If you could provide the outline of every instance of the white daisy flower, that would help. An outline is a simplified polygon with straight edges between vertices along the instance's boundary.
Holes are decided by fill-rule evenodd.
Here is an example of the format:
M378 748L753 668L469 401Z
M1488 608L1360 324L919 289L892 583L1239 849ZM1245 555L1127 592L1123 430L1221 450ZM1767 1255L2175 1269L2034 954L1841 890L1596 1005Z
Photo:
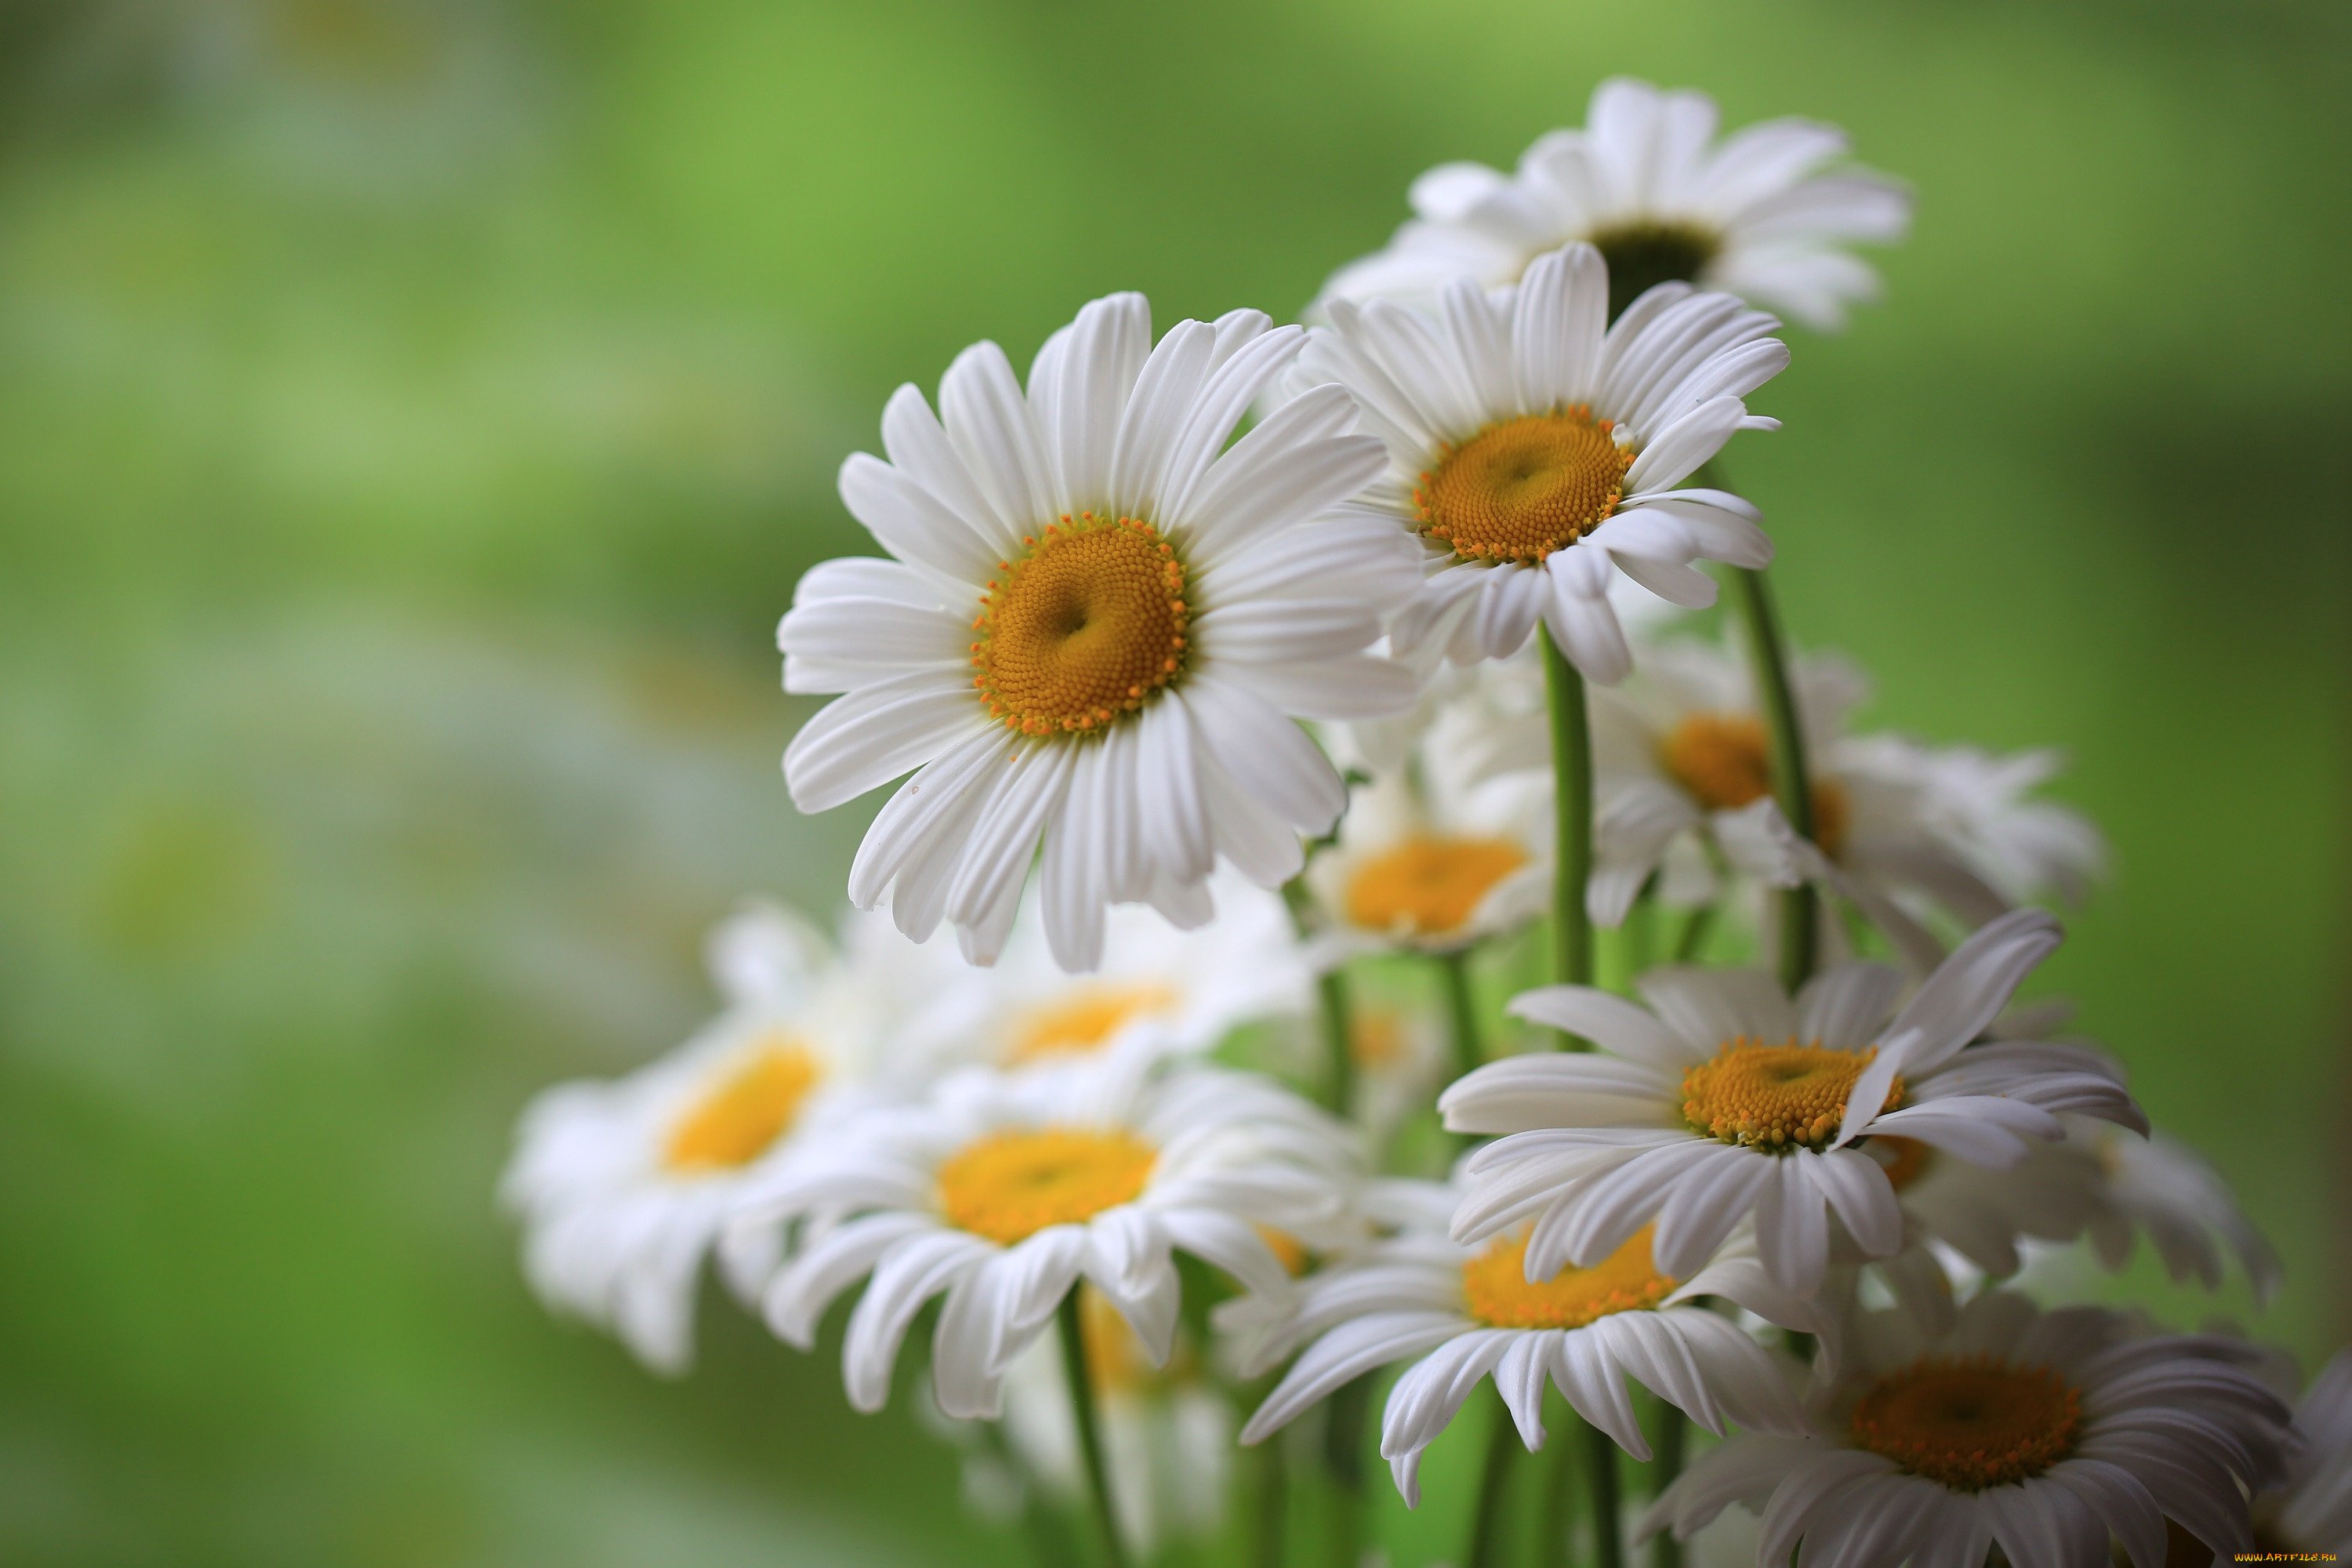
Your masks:
M923 1006L900 1032L901 1049L921 1061L1016 1068L1070 1058L1131 1050L1205 1054L1246 1022L1304 1019L1314 1005L1314 970L1283 899L1228 871L1211 879L1218 918L1192 931L1175 928L1147 908L1120 908L1108 911L1102 961L1093 974L1071 975L1054 959L1042 919L1032 906L1017 922L1001 962L993 969L966 969Z
M1471 1195L1455 1218L1455 1235L1473 1241L1531 1222L1530 1277L1600 1261L1644 1224L1656 1223L1659 1266L1677 1276L1693 1270L1744 1217L1754 1215L1765 1264L1784 1289L1815 1289L1828 1263L1832 1213L1864 1256L1887 1257L1902 1245L1903 1216L1886 1171L1857 1145L1871 1136L1904 1136L1976 1164L2014 1165L2037 1141L2061 1137L2058 1111L2086 1112L2144 1129L2146 1121L2123 1088L2043 1041L1970 1045L2061 937L2056 921L2040 910L2019 910L1985 927L1950 956L1889 1022L1904 982L1895 970L1862 963L1835 966L1810 981L1794 1003L1762 971L1655 970L1638 982L1648 1008L1587 986L1555 986L1525 994L1511 1005L1516 1015L1591 1040L1597 1052L1530 1054L1491 1064L1454 1083L1439 1100L1450 1130L1505 1136L1467 1157Z
M1801 1330L1823 1328L1806 1302L1772 1286L1748 1242L1735 1243L1684 1278L1669 1277L1654 1262L1646 1226L1591 1267L1561 1270L1530 1283L1525 1267L1526 1237L1506 1237L1485 1248L1464 1247L1446 1237L1446 1217L1463 1194L1445 1183L1383 1183L1391 1199L1417 1194L1416 1210L1395 1234L1302 1283L1288 1323L1257 1341L1247 1373L1263 1372L1303 1345L1307 1347L1242 1430L1244 1444L1259 1442L1353 1379L1393 1363L1415 1362L1395 1383L1386 1406L1380 1447L1409 1507L1418 1505L1420 1456L1451 1422L1479 1380L1491 1375L1528 1449L1540 1448L1546 1436L1541 1410L1548 1380L1580 1416L1641 1459L1650 1456L1622 1379L1629 1376L1718 1435L1727 1422L1774 1432L1802 1430L1787 1381L1764 1349L1729 1320L1694 1302L1717 1295Z
M1458 281L1444 291L1443 317L1433 321L1389 301L1334 301L1300 358L1294 382L1339 381L1362 405L1365 426L1387 444L1387 470L1339 515L1386 521L1423 542L1426 582L1390 626L1391 647L1409 659L1428 644L1458 664L1507 657L1528 641L1539 615L1563 653L1591 679L1611 685L1629 672L1633 658L1608 593L1619 571L1676 605L1712 605L1717 586L1691 563L1701 558L1760 567L1772 552L1751 504L1723 490L1675 489L1741 429L1776 429L1778 421L1748 415L1742 399L1788 363L1769 317L1746 310L1731 296L1663 285L1607 326L1608 274L1599 252L1582 243L1537 258L1518 284L1493 289Z
M1529 775L1475 780L1461 739L1464 720L1444 710L1403 763L1355 790L1334 845L1313 859L1306 872L1329 938L1340 952L1370 952L1400 946L1437 952L1457 951L1526 924L1544 912L1549 890L1551 833L1549 790Z
M944 1293L931 1358L940 1408L956 1418L998 1415L1006 1369L1048 1324L1065 1295L1082 1279L1096 1286L1136 1331L1154 1365L1166 1363L1176 1324L1180 1288L1171 1250L1184 1249L1257 1292L1286 1290L1290 1279L1259 1227L1298 1232L1328 1223L1344 1200L1356 1156L1344 1131L1311 1105L1266 1079L1129 1052L1009 1075L972 1068L944 1079L922 1105L875 1112L794 1167L737 1215L740 1226L804 1220L800 1251L768 1284L762 1302L768 1325L788 1342L807 1350L828 1305L860 1279L869 1282L849 1321L843 1360L850 1403L869 1413L885 1404L898 1347L921 1308Z
M2163 1568L2168 1518L2221 1553L2252 1546L2243 1487L2279 1474L2286 1406L2242 1364L2254 1354L2241 1342L2215 1336L2137 1336L2124 1314L2089 1307L2042 1313L2021 1296L1993 1290L1972 1300L1945 1333L1930 1334L1903 1312L1868 1313L1851 1325L1844 1370L1817 1394L1813 1434L1801 1438L1737 1436L1699 1458L1648 1510L1643 1528L1691 1534L1736 1501L1762 1516L1761 1563L1786 1563L1802 1542L1803 1562L1827 1568L1979 1568L1995 1543L2017 1564L2105 1564L2116 1540L2137 1568Z
M1346 804L1342 782L1293 716L1343 720L1403 710L1414 695L1412 672L1369 655L1385 611L1412 592L1412 549L1371 521L1322 516L1380 470L1381 445L1355 433L1355 405L1337 387L1312 388L1229 447L1226 441L1255 395L1294 359L1301 337L1254 310L1177 325L1154 347L1145 300L1128 293L1094 301L1038 353L1025 395L999 347L983 342L959 356L941 381L939 419L914 386L900 387L882 416L887 461L858 453L841 470L844 502L896 559L829 561L804 576L779 631L789 691L845 694L803 727L785 754L786 780L803 811L824 811L917 768L869 828L850 874L851 900L867 909L887 900L901 931L921 938L947 919L974 962L994 961L1041 841L1044 920L1056 959L1075 971L1099 960L1107 905L1147 900L1184 926L1210 919L1207 878L1220 856L1270 888L1300 868L1299 835L1325 833Z
M2280 1486L2257 1495L2253 1503L2254 1535L2259 1549L2275 1552L2331 1553L2339 1558L2352 1557L2352 1350L2338 1352L2313 1382L2294 1415L2293 1428L2300 1445Z
M1148 1558L1166 1542L1213 1540L1223 1524L1237 1419L1229 1396L1207 1376L1192 1347L1180 1340L1166 1367L1153 1367L1131 1327L1098 1291L1081 1286L1081 1316L1090 1388L1097 1402L1101 1438L1115 1514L1129 1550ZM1055 1347L1040 1340L1015 1360L1005 1381L1003 1425L1013 1448L1044 1488L1067 1501L1081 1499L1087 1486L1066 1376Z
M2192 1149L2158 1129L2145 1139L2126 1136L2100 1122L2070 1118L2070 1145L2088 1152L2100 1176L2088 1235L2105 1267L2117 1271L2130 1259L2134 1231L2145 1234L2175 1282L2195 1279L2209 1289L2219 1289L2225 1272L2224 1249L2238 1259L2258 1304L2269 1301L2283 1283L2284 1268L2273 1246L2238 1204L2227 1183Z
M1367 987L1359 987L1350 994L1349 1034L1355 1092L1349 1114L1370 1135L1372 1151L1384 1151L1409 1116L1429 1110L1442 1082L1451 1075L1453 1051L1448 1031L1432 1008L1388 997Z
M2063 756L2046 748L2000 755L1972 746L1928 746L1899 735L1845 738L1834 750L1836 763L1852 775L1904 792L1936 848L2011 904L2053 898L2074 904L2084 899L2105 873L2106 847L2097 829L2080 813L2031 795L2063 770ZM1978 894L1963 883L1952 907Z
M1653 285L1676 279L1729 292L1823 329L1840 326L1849 305L1875 295L1875 275L1844 248L1852 243L1898 241L1908 228L1908 192L1885 176L1842 163L1847 139L1834 127L1792 118L1762 122L1716 143L1717 108L1706 95L1613 78L1595 89L1584 130L1551 132L1530 146L1511 175L1472 162L1441 165L1415 180L1409 196L1415 214L1383 250L1346 266L1328 281L1318 304L1382 296L1433 306L1445 285L1461 277L1489 286L1515 281L1538 254L1575 239L1595 244L1610 264L1612 316Z
M525 1271L548 1304L614 1331L651 1368L682 1373L691 1361L693 1312L700 1269L734 1204L845 1113L908 1083L904 1072L885 1069L878 1047L897 1004L961 966L950 952L915 947L880 920L850 920L842 960L807 923L773 906L753 905L716 930L709 945L709 966L728 1005L720 1016L672 1054L617 1081L566 1083L541 1093L524 1114L500 1195L525 1224Z

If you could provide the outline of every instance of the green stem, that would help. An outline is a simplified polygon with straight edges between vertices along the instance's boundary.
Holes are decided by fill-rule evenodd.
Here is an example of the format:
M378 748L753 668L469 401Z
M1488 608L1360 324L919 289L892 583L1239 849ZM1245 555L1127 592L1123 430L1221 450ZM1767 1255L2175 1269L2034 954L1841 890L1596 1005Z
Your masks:
M1485 1055L1476 1010L1475 992L1468 968L1468 950L1452 951L1436 955L1446 994L1456 1077L1467 1074L1485 1063Z
M1582 1427L1582 1420L1571 1410L1563 1409L1568 1426L1555 1426L1551 1438L1551 1474L1546 1494L1542 1522L1543 1539L1538 1562L1549 1568L1565 1568L1573 1556L1570 1534L1574 1519L1577 1485L1574 1472L1579 1446L1571 1439L1568 1426Z
M1676 944L1674 962L1678 964L1688 964L1696 962L1710 932L1716 910L1714 904L1706 904L1695 910L1687 919Z
M1055 1510L1045 1506L1035 1476L1006 1438L1000 1421L980 1422L984 1443L992 1457L1018 1476L1023 1496L1019 1519L1040 1568L1076 1568L1072 1546Z
M1618 1470L1619 1448L1614 1439L1596 1426L1587 1426L1584 1430L1591 1510L1593 1514L1596 1568L1622 1568L1623 1560Z
M1769 582L1763 570L1735 569L1731 574L1738 592L1748 640L1749 659L1771 742L1770 767L1775 800L1800 837L1812 840L1815 829L1807 761L1784 638ZM1780 978L1792 994L1811 974L1816 959L1816 894L1810 881L1781 892Z
M1346 1384L1331 1396L1326 1407L1325 1458L1335 1485L1334 1511L1328 1541L1328 1560L1333 1568L1359 1568L1362 1553L1366 1497L1364 1454L1366 1426L1373 1381L1369 1373Z
M1115 1516L1108 1473L1100 1440L1097 1409L1086 1352L1078 1288L1074 1286L1063 1298L1057 1310L1060 1343L1076 1431L1104 1563L1109 1568L1125 1568L1125 1551Z
M1514 1457L1519 1448L1517 1431L1507 1408L1498 1400L1495 1409L1480 1485L1477 1508L1465 1568L1493 1568L1502 1560L1507 1523L1506 1504Z
M1353 1096L1355 1068L1352 1046L1351 1010L1343 968L1337 965L1318 978L1318 1011L1326 1054L1324 1085L1326 1107L1338 1116L1347 1117ZM1313 900L1302 874L1287 882L1282 889L1296 931L1302 942L1313 934L1310 915Z
M1592 939L1586 900L1592 851L1592 762L1583 679L1555 644L1548 626L1538 626L1545 674L1555 785L1554 979L1563 984L1590 984L1592 973ZM1570 1048L1589 1048L1584 1043L1570 1038Z
M1660 1424L1654 1449L1654 1461L1653 1495L1663 1493L1681 1471L1688 1421L1679 1407L1663 1400L1659 1402ZM1653 1538L1650 1552L1652 1568L1683 1568L1683 1546L1670 1530L1664 1530Z
M1285 1446L1279 1434L1257 1447L1256 1482L1254 1530L1248 1543L1249 1560L1255 1568L1285 1568L1286 1561L1287 1504Z

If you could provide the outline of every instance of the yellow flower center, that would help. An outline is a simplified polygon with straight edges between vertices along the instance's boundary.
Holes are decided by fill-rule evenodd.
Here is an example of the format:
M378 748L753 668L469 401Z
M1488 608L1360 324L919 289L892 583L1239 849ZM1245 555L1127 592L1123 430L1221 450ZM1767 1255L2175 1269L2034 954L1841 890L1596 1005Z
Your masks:
M1613 421L1593 419L1590 409L1580 404L1559 412L1524 416L1492 425L1461 444L1443 447L1435 468L1422 474L1413 496L1423 534L1448 545L1462 559L1539 563L1556 550L1566 548L1610 517L1622 499L1622 485L1633 456L1615 441Z
M1503 838L1427 837L1410 837L1390 849L1367 858L1348 880L1343 900L1348 919L1356 926L1383 931L1441 936L1460 930L1471 918L1483 898L1505 878L1530 858L1522 847Z
M1157 1157L1153 1149L1128 1132L1054 1128L998 1132L982 1137L944 1162L938 1172L939 1196L947 1219L959 1228L1008 1247L1055 1225L1080 1223L1105 1210L1132 1200L1143 1190Z
M1703 712L1685 716L1669 732L1661 745L1661 763L1669 775L1707 810L1738 810L1772 793L1768 735L1761 720L1745 713ZM1811 781L1813 842L1834 859L1842 847L1851 814L1849 796L1835 780L1823 777Z
M1290 1233L1263 1225L1256 1225L1253 1227L1287 1273L1295 1279L1304 1274L1309 1262L1309 1256L1305 1244Z
M1525 1277L1526 1236L1502 1239L1463 1265L1465 1294L1470 1316L1489 1327L1524 1329L1567 1329L1581 1327L1611 1313L1653 1308L1675 1289L1677 1281L1656 1271L1652 1252L1653 1226L1643 1226L1608 1258L1588 1268L1568 1268L1543 1283L1529 1283Z
M1015 1026L1003 1056L1007 1065L1017 1065L1055 1057L1089 1054L1100 1049L1123 1027L1139 1017L1172 1012L1180 997L1173 987L1155 981L1130 984L1080 983L1070 985L1061 995L1028 1010Z
M2071 1452L2082 1425L2079 1394L2049 1368L2010 1366L1987 1354L1962 1359L1927 1358L1876 1381L1856 1404L1850 1423L1860 1446L1895 1460L1902 1468L1951 1489L1969 1492L2024 1480L2043 1471Z
M811 1050L783 1036L765 1036L730 1075L698 1100L673 1124L664 1148L664 1163L675 1173L700 1173L739 1168L756 1159L790 1128L803 1100L824 1075L821 1065Z
M1046 527L1042 537L1028 537L1018 559L1003 563L982 599L971 653L975 685L992 715L1015 731L1033 735L1088 732L1139 710L1149 696L1175 679L1185 664L1189 619L1183 564L1153 526L1134 518L1105 519L1090 512Z
M1780 1046L1743 1037L1723 1045L1713 1058L1688 1068L1683 1079L1683 1115L1690 1128L1726 1142L1781 1153L1801 1146L1820 1149L1834 1139L1845 1115L1848 1097L1862 1072L1876 1056L1875 1046L1856 1053L1799 1044L1794 1038ZM1905 1088L1899 1076L1892 1083L1883 1110L1893 1110L1901 1104Z
M1878 1152L1881 1163L1893 1188L1898 1192L1906 1190L1924 1175L1931 1162L1933 1152L1928 1144L1916 1140L1889 1135L1877 1135L1868 1140L1868 1144Z

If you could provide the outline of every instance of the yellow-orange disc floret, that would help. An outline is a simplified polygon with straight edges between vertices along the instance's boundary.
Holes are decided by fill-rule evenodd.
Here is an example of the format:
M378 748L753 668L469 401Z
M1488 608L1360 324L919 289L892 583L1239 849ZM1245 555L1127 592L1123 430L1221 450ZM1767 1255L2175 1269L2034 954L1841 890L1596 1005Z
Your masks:
M1526 1236L1501 1239L1463 1265L1465 1297L1470 1316L1489 1327L1520 1329L1570 1329L1581 1327L1611 1313L1654 1307L1675 1288L1676 1281L1655 1269L1652 1249L1654 1226L1644 1226L1606 1258L1590 1268L1568 1268L1546 1281L1529 1284L1525 1276Z
M1875 1046L1854 1053L1790 1041L1776 1046L1743 1037L1722 1046L1715 1057L1686 1070L1683 1081L1683 1114L1688 1127L1723 1142L1774 1152L1822 1148L1834 1139L1846 1113L1848 1097L1861 1073L1877 1055ZM1894 1079L1882 1110L1892 1110L1901 1104L1905 1088L1899 1076Z
M2079 1394L2047 1367L2018 1367L1982 1354L1965 1358L1927 1358L1877 1380L1855 1404L1849 1423L1860 1446L1894 1460L1905 1470L1954 1489L1972 1492L2031 1479L2070 1454L2083 1426Z
M1150 524L1133 518L1107 519L1090 511L1055 523L1026 540L1019 558L1001 563L982 598L971 652L975 685L992 714L1014 731L1031 735L1086 733L1139 710L1149 696L1175 680L1185 667L1191 611L1185 597L1185 570L1174 549Z
M1054 999L1028 1010L1015 1022L1003 1057L1007 1065L1018 1065L1056 1057L1087 1055L1098 1050L1132 1020L1173 1012L1180 999L1174 988L1158 981L1130 984L1079 983Z
M803 1100L823 1076L818 1059L804 1047L782 1037L764 1039L739 1062L734 1071L693 1103L671 1128L663 1150L664 1164L676 1173L699 1173L738 1168L756 1159L789 1129Z
M1607 520L1619 504L1633 454L1616 442L1614 422L1596 419L1580 404L1558 412L1523 416L1492 425L1460 444L1443 447L1435 467L1421 474L1413 494L1421 531L1465 560L1539 563L1554 551L1566 548Z
M942 1213L954 1226L1009 1247L1050 1226L1079 1223L1137 1196L1146 1184L1157 1156L1153 1148L1126 1131L1053 1128L1002 1131L980 1138L940 1164L937 1178Z
M1528 853L1510 840L1486 837L1416 836L1366 858L1347 880L1343 900L1349 922L1370 930L1437 935L1454 932L1467 923L1485 897L1498 882L1528 861Z
M1768 736L1763 722L1753 715L1736 712L1699 712L1685 716L1667 733L1660 747L1660 763L1670 776L1708 810L1738 810L1772 792ZM1814 843L1833 858L1843 846L1851 814L1850 797L1835 779L1815 778L1811 788Z

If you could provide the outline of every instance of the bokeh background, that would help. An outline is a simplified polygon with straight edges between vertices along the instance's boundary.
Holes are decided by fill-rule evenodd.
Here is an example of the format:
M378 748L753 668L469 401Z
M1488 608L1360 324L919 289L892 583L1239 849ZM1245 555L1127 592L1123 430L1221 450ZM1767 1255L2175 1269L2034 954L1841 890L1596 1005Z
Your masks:
M1018 1543L958 1515L953 1462L906 1414L849 1415L831 1360L797 1358L714 1307L698 1373L664 1384L527 1299L491 1193L516 1108L550 1079L628 1067L680 1037L705 1008L699 932L746 890L831 906L865 812L798 818L775 761L806 707L779 695L772 626L808 563L862 546L831 488L891 388L992 335L1020 362L1087 297L1141 287L1165 321L1249 303L1285 314L1399 220L1410 175L1454 156L1505 163L1616 70L1716 91L1732 122L1791 111L1834 120L1920 193L1916 237L1884 260L1889 297L1842 338L1795 334L1796 365L1763 398L1788 427L1731 454L1776 531L1792 626L1876 671L1874 719L1935 737L2069 748L2063 795L2105 823L2118 868L2046 975L2132 1063L2145 1103L2209 1151L2287 1256L2292 1289L2259 1327L2314 1356L2350 1325L2347 955L2352 351L2344 284L2352 11L2333 0L1862 1L1201 0L1181 6L956 0L6 0L0 4L0 1560L12 1564L620 1565L1013 1561ZM2149 1290L2177 1322L2216 1310L2205 1298Z

